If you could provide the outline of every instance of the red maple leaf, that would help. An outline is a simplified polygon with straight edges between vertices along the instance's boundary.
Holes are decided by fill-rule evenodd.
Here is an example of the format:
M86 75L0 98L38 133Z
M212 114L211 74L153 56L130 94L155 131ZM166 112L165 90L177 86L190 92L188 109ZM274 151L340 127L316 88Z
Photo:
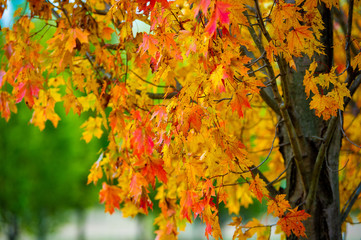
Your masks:
M169 2L166 0L137 0L139 11L144 11L145 16L146 15L150 13L149 12L153 10L154 7L157 2L161 3L162 7L167 8L169 8Z
M167 183L167 174L163 167L164 162L161 160L150 160L142 170L142 172L141 172L148 180L152 185L154 189L155 185L155 177L159 178L157 179L165 183Z
M231 5L227 3L218 1L215 5L215 9L213 13L211 18L206 26L205 31L209 33L210 36L212 36L216 29L218 19L219 21L222 25L230 24L229 23L230 21L229 18L230 11L229 13L228 9Z
M36 85L34 85L29 81L25 81L27 82L21 82L17 84L16 89L17 92L16 97L16 103L18 103L22 101L25 97L25 101L29 108L33 108L32 107L34 104L34 97L38 97L39 89L40 88Z
M148 154L148 155L152 154L154 146L154 143L150 135L145 133L141 128L137 128L133 133L133 135L131 139L131 143L132 147L134 150L134 154L135 154L139 157L143 154Z

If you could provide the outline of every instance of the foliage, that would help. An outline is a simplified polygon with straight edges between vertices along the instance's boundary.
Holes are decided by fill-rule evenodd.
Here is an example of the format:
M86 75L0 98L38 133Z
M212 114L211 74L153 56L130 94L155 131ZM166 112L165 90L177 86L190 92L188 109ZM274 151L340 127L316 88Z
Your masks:
M175 239L184 220L189 222L198 217L206 224L205 235L222 238L218 210L221 203L232 213L238 214L241 206L247 207L255 199L268 202L268 213L279 219L277 224L286 235L306 236L303 222L311 216L307 213L315 199L320 169L336 125L344 113L344 121L350 124L359 124L359 95L356 91L360 81L358 68L361 59L358 44L360 32L351 33L352 24L358 25L361 18L348 14L347 24L343 18L345 10L353 14L353 7L360 9L359 3L350 2L302 0L293 2L261 0L207 0L167 1L163 0L101 1L41 1L29 0L30 13L23 16L21 9L14 14L18 20L12 29L1 29L6 41L2 61L0 103L1 116L7 120L17 111L17 104L24 101L33 112L30 122L43 130L48 119L56 128L60 119L53 106L62 104L67 113L90 114L82 125L83 139L87 142L107 134L108 146L91 168L87 183L103 181L100 199L108 213L120 208L126 217L148 212L157 202L162 213L155 219L157 239ZM303 66L294 59L305 57L314 60L304 77L305 92L316 115L330 122L325 135L320 137L322 146L317 157L317 166L310 186L305 178L297 126L290 116L290 109L298 105L290 101L289 76ZM274 194L282 191L283 177L289 165L274 148L280 147L276 134L281 123L285 125L295 162L303 183L305 210L290 205L285 196ZM333 67L324 72L317 72L325 63L317 61L317 56L324 55L328 46L323 44L322 36L327 29L322 20L324 15L318 10L322 7L339 12L341 16L335 23L333 48L343 54L335 56ZM232 225L236 227L235 238L248 238L257 232L258 238L266 237L273 225L263 225L255 220L243 225L241 218L234 218ZM347 166L341 177L341 204L348 202L342 196L350 196L358 183L346 177L352 170L355 177L360 174L356 160ZM341 154L340 162L356 157L359 151L347 141L343 145L348 154ZM150 25L150 31L133 34L132 30L137 20ZM53 37L44 40L44 31L54 30ZM149 197L150 189L155 189L157 193L154 199ZM43 25L35 28L33 22L42 19ZM353 97L351 111L344 111ZM355 139L359 136L354 131L349 138Z

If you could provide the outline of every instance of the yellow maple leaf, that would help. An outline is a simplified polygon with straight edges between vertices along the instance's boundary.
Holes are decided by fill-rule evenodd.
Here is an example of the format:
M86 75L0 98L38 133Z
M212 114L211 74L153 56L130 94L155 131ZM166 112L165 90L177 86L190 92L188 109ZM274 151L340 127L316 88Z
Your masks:
M270 199L268 203L267 202L268 207L267 212L268 214L273 213L277 217L279 217L283 215L285 211L286 211L291 208L290 204L289 203L285 198L286 195L284 194L279 194L281 195L277 195L274 199Z
M307 69L304 77L303 84L305 87L305 93L307 94L307 98L309 97L310 93L311 92L315 94L319 94L319 92L314 78L313 75L317 66L317 63L314 61L310 66L308 71Z
M329 96L316 94L312 97L312 101L310 103L310 107L311 109L315 109L315 113L319 118L322 114L322 116L324 120L328 120L331 116L336 116L337 111L338 107L338 104L335 99Z
M91 140L93 136L96 136L98 138L100 138L101 137L103 132L101 128L102 122L102 118L98 117L94 118L93 117L89 117L89 118L86 122L81 125L81 128L85 128L85 130L82 135L82 137L87 143Z
M224 67L221 63L220 66L219 64L215 70L214 70L210 76L210 80L212 84L212 89L217 90L215 89L219 89L221 92L223 88L224 90L224 84L223 79L226 77Z
M95 186L98 180L102 178L103 174L102 168L101 168L103 156L104 154L102 153L98 159L92 166L90 170L90 172L88 176L87 184L91 184L89 183L93 182Z
M330 91L327 95L331 97L337 102L338 106L339 109L344 110L344 106L343 108L344 102L344 98L347 97L351 98L350 92L346 85L348 84L344 83L342 83L338 82L334 84L334 87L331 92Z

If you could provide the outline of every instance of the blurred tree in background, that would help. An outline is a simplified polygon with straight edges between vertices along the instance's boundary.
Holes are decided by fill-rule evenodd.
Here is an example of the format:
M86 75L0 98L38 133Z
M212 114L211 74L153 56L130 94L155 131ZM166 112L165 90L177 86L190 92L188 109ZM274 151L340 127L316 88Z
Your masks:
M97 192L94 187L86 186L88 170L85 166L90 167L99 146L95 140L91 145L80 140L81 134L79 127L81 120L72 114L59 123L56 132L50 123L42 133L35 127L27 125L32 115L23 103L19 108L20 114L16 115L7 124L4 119L0 119L0 218L1 226L10 239L16 239L22 227L37 235L39 240L44 239L48 233L54 229L69 210L77 210L80 218L85 208L92 206L97 202Z
M6 123L4 119L0 119L0 181L1 185L0 206L1 227L6 231L9 239L16 239L21 228L25 228L36 234L39 239L45 239L46 235L57 226L68 210L77 210L80 218L85 208L93 206L97 199L96 189L85 185L88 171L84 166L90 167L99 146L96 141L89 145L80 140L81 135L80 128L80 119L76 116L70 116L59 123L57 131L50 125L41 133L37 128L27 126L32 113L23 105L18 109L21 113Z
M97 192L94 188L86 186L86 182L88 171L84 166L90 167L99 148L99 141L95 141L89 145L80 140L81 136L80 126L82 121L78 116L70 114L60 122L57 131L50 123L42 133L36 128L28 124L32 114L25 104L21 104L17 110L21 113L7 122L1 118L0 123L0 222L0 228L5 231L9 239L18 239L21 229L26 229L32 233L37 235L39 239L45 239L47 234L53 230L64 220L69 210L76 210L80 222L84 217L84 209L93 205L97 200ZM22 0L8 1L8 18L4 17L1 25L11 26L13 22L12 13L21 7L26 11L28 2ZM0 46L1 62L4 58L4 39L0 37ZM53 30L42 35L45 39L52 36ZM60 116L65 116L65 112L59 109ZM45 45L45 40L40 42ZM40 21L34 24L39 25ZM79 234L81 235L81 228Z

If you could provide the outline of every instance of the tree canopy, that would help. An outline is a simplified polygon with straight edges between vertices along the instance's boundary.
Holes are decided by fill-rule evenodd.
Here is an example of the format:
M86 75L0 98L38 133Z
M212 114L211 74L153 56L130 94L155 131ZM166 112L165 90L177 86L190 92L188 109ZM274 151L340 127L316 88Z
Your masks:
M351 210L360 206L355 203L361 190L359 165L359 132L355 131L361 123L359 115L361 103L358 88L361 81L359 68L361 64L360 41L361 11L360 1L314 0L285 1L281 0L177 0L173 1L161 0L48 1L28 0L26 7L13 13L16 20L12 28L1 28L2 36L5 40L1 61L0 84L0 115L7 120L17 111L17 104L24 101L33 114L29 122L43 130L48 119L56 127L60 119L54 107L60 104L66 111L85 116L82 138L87 142L106 134L109 143L89 171L88 183L103 182L99 200L105 204L105 211L111 213L119 208L125 216L133 216L139 213L147 214L156 203L162 211L155 220L157 239L174 239L187 222L199 218L206 224L205 235L220 239L222 235L219 219L219 206L224 204L230 213L238 216L241 206L246 207L254 201L263 201L268 207L266 212L276 219L270 224L255 219L245 224L240 217L234 217L231 225L235 227L234 238L245 239L257 234L260 239L271 234L269 229L275 226L288 237L309 237L313 239L339 239L341 228ZM139 21L151 26L149 32L134 32ZM52 37L44 37L47 31L53 31ZM150 190L157 192L154 198L149 197ZM6 8L6 1L2 1L1 12Z

